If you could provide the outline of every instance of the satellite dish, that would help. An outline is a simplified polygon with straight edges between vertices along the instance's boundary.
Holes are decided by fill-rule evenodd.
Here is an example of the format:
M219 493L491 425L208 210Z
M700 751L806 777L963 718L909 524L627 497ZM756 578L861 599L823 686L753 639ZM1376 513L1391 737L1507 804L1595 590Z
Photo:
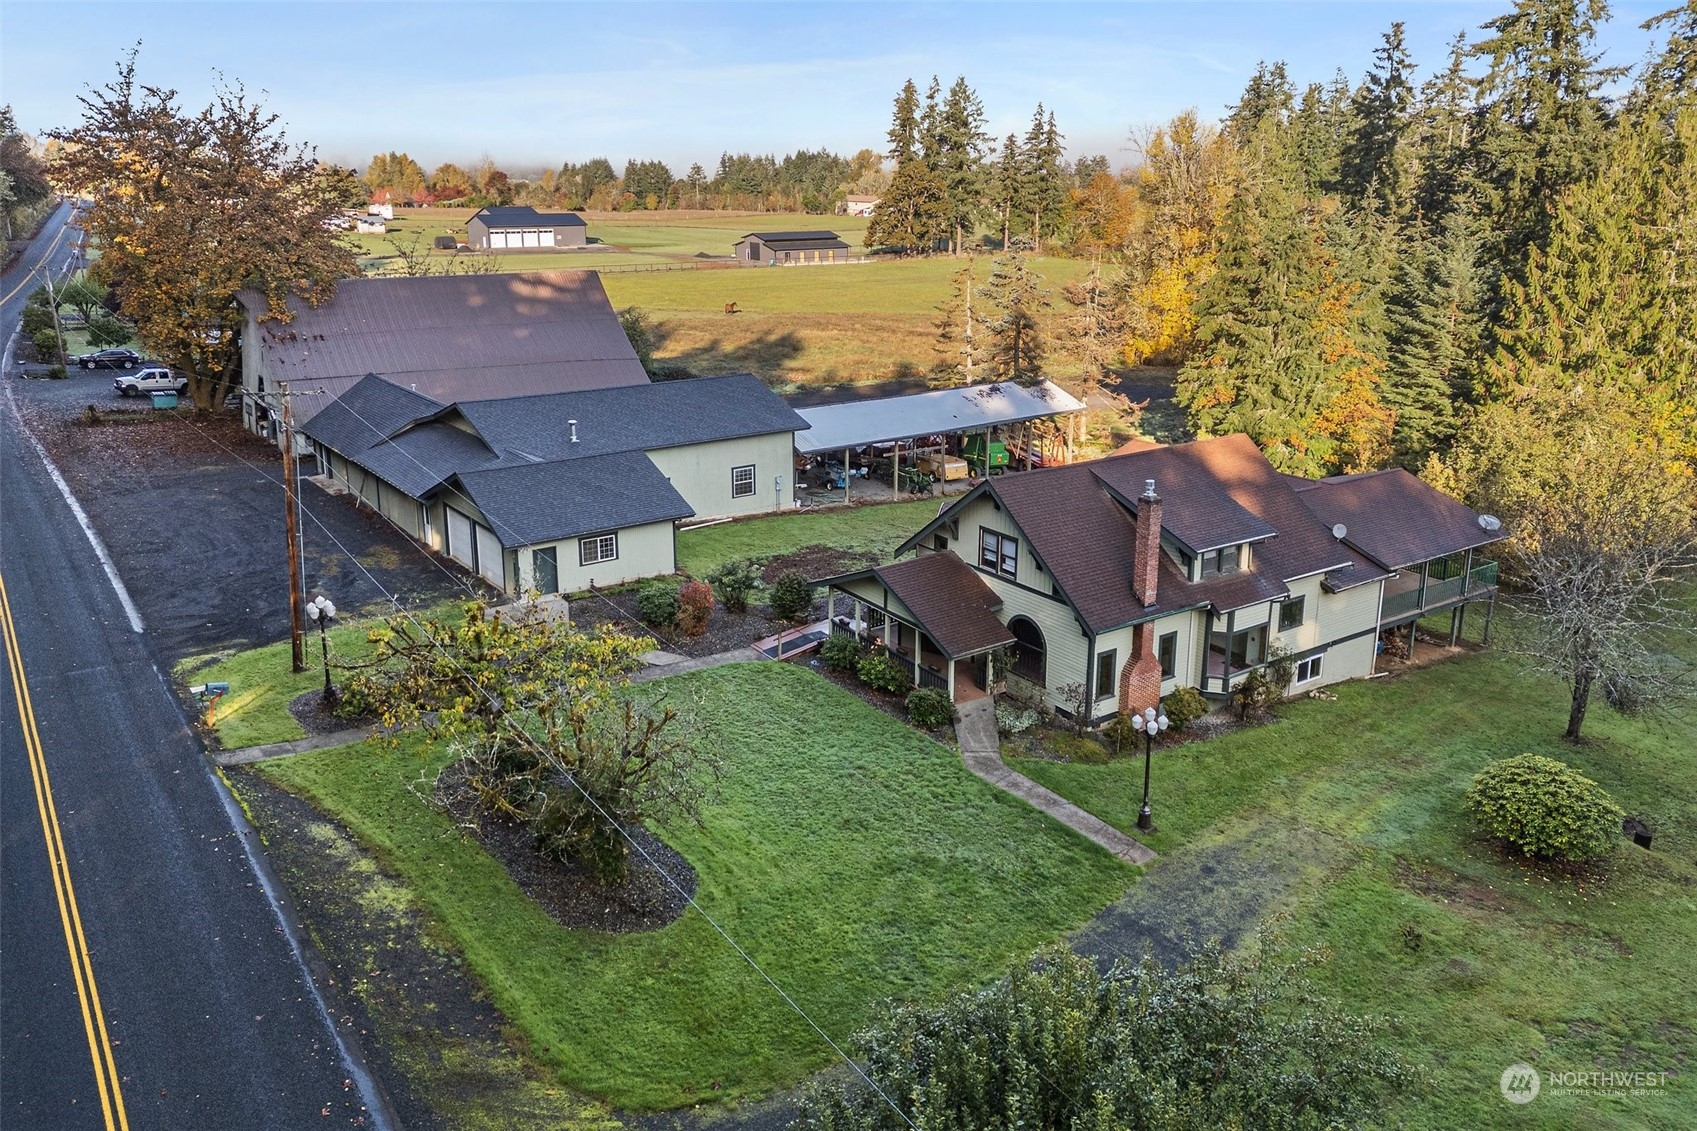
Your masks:
M1337 523L1332 526L1332 533L1337 540L1343 540L1348 533L1346 525L1342 523Z
M1480 514L1477 519L1478 525L1484 530L1488 532L1495 532L1501 529L1502 525L1501 520L1495 516L1487 514Z

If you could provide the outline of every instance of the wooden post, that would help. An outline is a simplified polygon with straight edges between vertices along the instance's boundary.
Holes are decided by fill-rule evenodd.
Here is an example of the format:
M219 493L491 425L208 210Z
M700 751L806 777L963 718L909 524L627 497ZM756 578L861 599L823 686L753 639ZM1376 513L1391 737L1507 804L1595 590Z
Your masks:
M893 444L892 493L895 498L899 500L900 441L896 440Z
M1465 607L1464 605L1458 605L1452 612L1452 625L1450 633L1448 645L1452 649L1456 647L1460 631L1460 622L1459 615Z
M278 386L282 402L285 517L291 629L292 666L295 673L305 671L304 646L304 625L301 595L302 573L296 511L298 490L291 402L288 385L284 383Z

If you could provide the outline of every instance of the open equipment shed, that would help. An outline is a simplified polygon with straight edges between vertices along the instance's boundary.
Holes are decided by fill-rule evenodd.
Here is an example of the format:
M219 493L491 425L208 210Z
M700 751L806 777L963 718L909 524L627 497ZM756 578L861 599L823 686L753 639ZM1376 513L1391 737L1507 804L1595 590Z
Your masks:
M1048 380L1032 386L1004 382L798 409L811 428L795 435L798 455L810 459L840 455L846 471L853 451L889 444L894 474L899 473L903 456L914 457L921 437L965 438L980 433L987 448L993 432L1011 438L1025 468L1052 462L1072 462L1072 428L1064 428L1060 449L1045 454L1032 426L1036 422L1083 412L1087 406ZM845 502L849 492L847 475L843 485Z

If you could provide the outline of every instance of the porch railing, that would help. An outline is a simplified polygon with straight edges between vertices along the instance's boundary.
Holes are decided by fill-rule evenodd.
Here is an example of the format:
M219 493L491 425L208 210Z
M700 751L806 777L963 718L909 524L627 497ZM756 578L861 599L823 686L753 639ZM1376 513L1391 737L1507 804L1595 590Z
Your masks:
M925 688L930 688L946 692L948 691L948 683L946 677L941 673L937 672L921 664L919 668L919 675L918 686Z
M1498 563L1491 561L1474 567L1466 574L1443 579L1428 578L1423 590L1418 586L1399 593L1387 594L1382 602L1381 621L1387 621L1424 609L1444 606L1459 598L1476 594L1497 585Z

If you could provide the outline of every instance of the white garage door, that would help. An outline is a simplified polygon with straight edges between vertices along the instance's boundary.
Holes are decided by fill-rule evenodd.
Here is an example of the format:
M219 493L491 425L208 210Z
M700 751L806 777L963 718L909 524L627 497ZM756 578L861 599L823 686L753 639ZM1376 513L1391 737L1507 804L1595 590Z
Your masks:
M482 576L499 587L504 587L504 557L500 543L491 530L479 524L475 526L477 552L477 567Z
M543 229L541 232L541 245L547 247L553 247L556 243L554 229Z
M449 557L468 567L475 568L476 547L473 532L473 524L470 518L452 508L446 508L447 544L446 551Z

